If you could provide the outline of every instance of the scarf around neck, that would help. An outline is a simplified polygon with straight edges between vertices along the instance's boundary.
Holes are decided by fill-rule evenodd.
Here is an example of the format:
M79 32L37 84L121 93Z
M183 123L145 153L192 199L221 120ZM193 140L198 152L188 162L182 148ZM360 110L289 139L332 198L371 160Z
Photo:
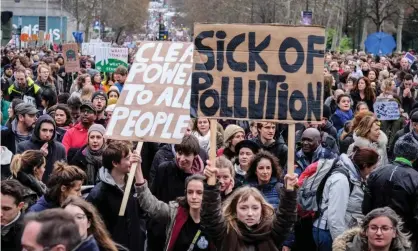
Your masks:
M256 247L256 250L270 251L274 251L279 250L272 239L271 233L272 227L272 218L270 219L265 219L260 223L250 228L243 223L238 221L237 226L242 236L238 236L237 231L232 230L230 235L228 235L228 249L223 250L232 250L234 251L245 250L246 247L252 246Z
M210 132L209 132L205 135L202 136L198 131L196 131L192 134L198 139L200 147L206 151L207 152L209 152L210 148Z
M104 143L102 147L102 148L96 151L91 150L91 148L87 146L82 152L85 156L87 161L87 171L86 169L87 174L87 178L86 185L94 185L96 182L97 173L102 164L102 156L104 147Z
M345 123L353 118L353 111L351 109L346 112L343 111L338 108L335 113L341 120L344 125Z
M204 165L203 161L199 155L196 155L196 156L193 160L191 169L190 170L191 174L203 174L204 166ZM175 158L175 161L178 168L180 166L177 158Z

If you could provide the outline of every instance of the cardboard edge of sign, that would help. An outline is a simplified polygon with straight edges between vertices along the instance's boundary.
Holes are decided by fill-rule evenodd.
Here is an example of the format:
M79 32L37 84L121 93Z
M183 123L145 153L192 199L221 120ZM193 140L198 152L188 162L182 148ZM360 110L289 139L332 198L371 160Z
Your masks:
M300 25L302 24L293 25L277 23L253 23L249 24L237 23L213 23L207 22L209 23L203 23L195 22L194 25L202 24L207 25L230 25L249 26L282 26L296 28L305 28L309 27L318 28L324 28L325 30L325 26L319 25Z
M316 124L320 124L323 122L319 121L312 121L300 120L302 121L296 120L298 121L294 120L263 120L255 119L241 118L237 118L213 117L207 117L201 116L203 117L191 117L191 119L209 119L224 120L228 119L233 120L246 121L265 122L271 123L286 124L290 125L292 124L305 123Z

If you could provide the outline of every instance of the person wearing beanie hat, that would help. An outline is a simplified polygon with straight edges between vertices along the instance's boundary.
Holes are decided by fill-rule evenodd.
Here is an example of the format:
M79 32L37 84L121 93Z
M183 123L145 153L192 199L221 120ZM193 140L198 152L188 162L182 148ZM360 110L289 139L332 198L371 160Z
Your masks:
M237 154L235 151L235 147L240 141L244 140L245 136L245 132L243 128L239 126L234 124L229 124L226 128L224 132L224 138L225 148L222 148L217 151L217 156L221 156L224 155L225 157L233 162Z
M394 162L378 168L370 174L367 180L367 186L365 190L368 193L365 193L362 207L364 216L373 209L387 206L395 210L398 215L403 219L405 232L411 233L411 240L418 240L417 215L416 216L418 201L418 172L412 167L418 158L418 142L412 133L409 133L397 140L395 144L394 151L395 158Z
M92 98L92 102L95 109L97 113L97 118L95 122L96 124L100 124L104 126L106 126L106 116L105 111L108 101L107 95L102 91L97 91L93 94Z
M60 142L56 141L56 125L54 119L46 114L39 117L36 122L35 127L31 136L31 139L18 143L16 154L20 154L28 150L39 150L43 152L46 159L45 171L43 175L42 180L45 184L48 182L49 175L51 174L54 167L54 163L57 161L66 161L66 154L64 146Z
M73 158L69 162L69 164L78 166L87 174L87 178L84 185L96 185L98 172L102 164L102 157L103 151L106 146L104 136L106 129L102 125L98 124L93 124L88 131L88 137L87 144L77 151Z
M108 92L107 91L107 95L109 99L111 98L115 98L116 100L120 97L120 93L117 87L115 86L111 86Z
M102 82L100 72L94 69L87 69L87 71L91 78L91 82L95 89L95 91L104 91L104 89L101 82Z
M13 85L13 69L12 65L9 64L5 66L3 70L3 74L1 77L1 90L3 91L3 95L6 95L2 98L4 98L11 101L8 96L7 93L8 93L7 91L10 86Z
M250 140L242 140L242 141L237 144L236 143L235 149L238 156L235 160L234 164L235 174L235 186L238 187L242 186L245 182L245 177L248 170L250 166L250 164L253 158L260 150L260 146L256 143Z
M418 108L415 108L409 112L409 123L406 125L401 129L396 132L391 143L389 144L388 155L390 159L394 159L395 156L393 154L395 144L397 140L408 133L415 130L418 134ZM413 165L418 167L418 162Z

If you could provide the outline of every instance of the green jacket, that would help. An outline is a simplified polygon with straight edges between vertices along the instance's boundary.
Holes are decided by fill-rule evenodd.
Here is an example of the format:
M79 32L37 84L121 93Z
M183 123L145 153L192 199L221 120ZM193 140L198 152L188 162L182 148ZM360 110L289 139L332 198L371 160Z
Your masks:
M9 118L8 109L10 105L10 102L2 99L0 104L1 108L2 116L1 124L2 126L6 124L6 123Z

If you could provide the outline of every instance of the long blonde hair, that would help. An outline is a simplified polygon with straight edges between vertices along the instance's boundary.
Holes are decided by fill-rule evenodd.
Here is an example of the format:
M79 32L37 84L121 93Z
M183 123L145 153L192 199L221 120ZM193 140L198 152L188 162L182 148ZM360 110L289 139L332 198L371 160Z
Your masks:
M261 205L262 211L260 221L260 223L272 224L274 216L274 208L265 200L263 196L258 189L251 187L246 186L238 189L224 202L223 209L223 213L225 217L225 221L227 225L227 232L235 231L239 237L242 237L242 234L237 224L238 224L237 213L237 209L238 203L247 201L252 195Z

